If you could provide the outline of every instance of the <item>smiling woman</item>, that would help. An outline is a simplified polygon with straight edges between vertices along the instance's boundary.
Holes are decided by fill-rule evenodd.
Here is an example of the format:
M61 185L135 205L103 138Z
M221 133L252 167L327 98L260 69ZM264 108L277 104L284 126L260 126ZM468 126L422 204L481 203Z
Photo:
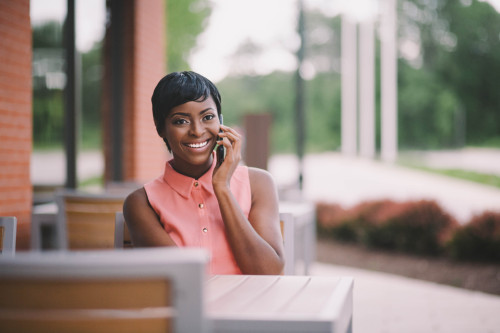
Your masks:
M282 237L280 232L277 191L273 179L266 171L240 165L242 138L236 130L220 124L221 112L221 97L215 85L209 80L195 72L174 72L162 78L156 87L152 96L153 114L157 132L162 137L173 157L165 166L164 174L128 196L124 205L124 216L135 247L166 246L185 246L206 248L211 254L209 269L210 274L281 274L284 266ZM217 161L214 149L217 144L222 145L226 151L224 161Z

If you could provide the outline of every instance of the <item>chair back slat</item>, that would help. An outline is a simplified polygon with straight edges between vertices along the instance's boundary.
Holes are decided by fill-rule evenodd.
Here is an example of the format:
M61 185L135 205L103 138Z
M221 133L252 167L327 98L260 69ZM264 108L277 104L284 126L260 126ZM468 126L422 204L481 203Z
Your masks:
M70 280L66 279L17 279L3 279L0 288L0 309L6 308L31 309L125 309L159 307L171 306L170 293L170 282L165 279L98 279L87 280L81 279Z
M63 238L59 242L60 247L74 250L114 248L115 212L123 209L124 197L92 194L84 194L68 192L63 192L58 195L57 203L59 211L58 224L59 232Z
M280 226L283 239L284 250L285 258L285 266L284 271L285 275L295 275L295 259L294 254L295 250L294 243L295 234L294 220L293 215L289 213L280 213Z
M18 333L42 333L65 332L94 333L127 333L146 332L157 333L174 332L171 318L88 318L67 320L68 315L65 311L61 311L57 317L46 318L28 319L25 317L0 319L0 325L5 332Z
M129 231L125 221L123 213L120 211L115 212L115 235L114 244L115 248L133 248L133 246Z

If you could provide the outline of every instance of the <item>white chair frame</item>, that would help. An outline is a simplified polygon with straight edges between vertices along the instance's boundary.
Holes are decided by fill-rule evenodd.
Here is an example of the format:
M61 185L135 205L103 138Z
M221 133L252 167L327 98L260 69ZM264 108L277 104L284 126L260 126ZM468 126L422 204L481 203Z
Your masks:
M17 224L17 218L13 216L6 216L4 217L0 217L0 227L3 227L4 232L3 233L3 238L2 242L3 246L0 250L0 254L3 256L8 255L14 255L16 250L16 246Z
M45 280L50 279L65 280L98 279L102 278L137 279L166 278L173 284L172 301L175 310L174 325L174 332L209 332L209 326L205 316L203 284L206 279L205 275L208 256L203 249L156 248L151 249L114 250L66 251L27 252L19 253L14 257L0 257L0 280L8 278L22 279L24 278Z

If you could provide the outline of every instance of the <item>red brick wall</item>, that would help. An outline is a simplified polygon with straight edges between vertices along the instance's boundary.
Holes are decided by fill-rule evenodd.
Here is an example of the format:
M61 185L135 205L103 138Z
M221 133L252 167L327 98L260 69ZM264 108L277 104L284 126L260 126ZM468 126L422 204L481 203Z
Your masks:
M131 181L145 182L158 176L162 171L167 152L163 142L156 132L153 119L150 99L154 88L159 79L165 75L166 65L165 38L166 34L165 19L165 4L164 0L141 1L137 0L123 0L125 25L123 33L124 39L124 52L125 56L123 70L124 94L123 157L122 161L124 180ZM106 179L111 179L111 144L109 131L105 132L104 144L105 142ZM108 85L106 83L103 104L103 111L105 115L105 125L109 120L110 109ZM111 53L109 49L110 41L110 34L108 32L107 47L105 57L107 65L109 65ZM108 76L105 80L109 80L109 73L106 69Z
M0 7L0 216L16 216L18 220L17 249L29 249L30 226L32 199L32 189L30 179L30 159L32 148L32 98L31 65L32 52L31 43L31 29L29 11L29 0L0 0Z
M147 1L135 1L134 11L134 32L133 41L134 45L133 52L134 57L132 66L134 77L131 95L135 96L132 103L131 132L133 141L128 144L129 151L127 167L124 174L127 179L147 180L157 176L162 172L167 150L164 143L156 132L152 115L151 98L156 83L166 74L166 53L165 38L166 34L165 15L165 5L163 0Z

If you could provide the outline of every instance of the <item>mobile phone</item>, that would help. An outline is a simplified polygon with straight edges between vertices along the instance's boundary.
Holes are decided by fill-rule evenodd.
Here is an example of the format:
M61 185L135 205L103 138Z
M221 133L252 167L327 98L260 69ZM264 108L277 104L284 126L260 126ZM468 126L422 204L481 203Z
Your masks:
M225 149L223 145L221 144L219 144L216 149L217 165L220 166L224 160L225 156ZM219 119L221 126L223 123L223 118L222 114L219 114ZM218 141L222 141L222 138L218 137L217 139ZM221 130L218 132L222 132L222 130Z

